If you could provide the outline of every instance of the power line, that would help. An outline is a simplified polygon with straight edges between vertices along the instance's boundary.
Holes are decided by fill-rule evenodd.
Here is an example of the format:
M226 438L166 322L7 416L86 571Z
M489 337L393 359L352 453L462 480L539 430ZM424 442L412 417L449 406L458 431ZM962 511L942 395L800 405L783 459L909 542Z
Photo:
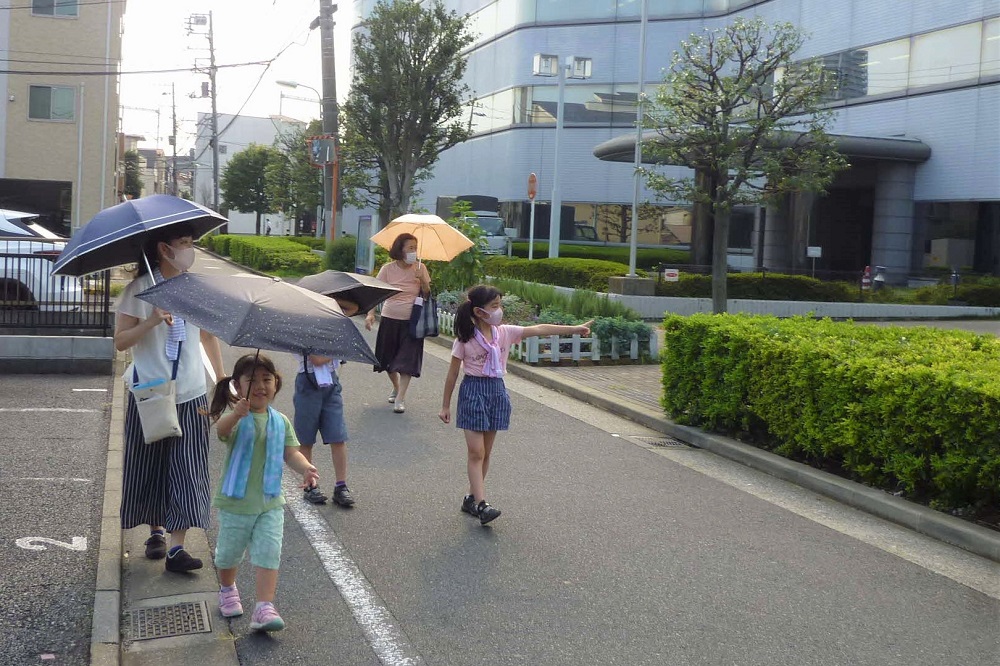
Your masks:
M77 76L106 76L139 75L188 72L197 73L202 73L203 67L191 67L189 68L180 68L156 70L110 71L54 71L8 70L0 70L0 74L25 75L54 75ZM216 65L215 69L233 68L251 66L261 66L270 67L274 59L265 61L257 61L220 65Z
M77 0L76 6L94 5L125 4L126 0ZM33 3L28 5L22 5L18 6L14 5L4 6L0 6L0 11L9 10L34 9Z

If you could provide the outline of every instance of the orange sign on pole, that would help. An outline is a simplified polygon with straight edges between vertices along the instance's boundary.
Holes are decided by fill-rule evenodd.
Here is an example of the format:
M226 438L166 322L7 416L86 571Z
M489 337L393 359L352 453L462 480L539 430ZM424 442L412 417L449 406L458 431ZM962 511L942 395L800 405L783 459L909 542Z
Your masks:
M537 177L535 173L530 173L528 179L528 196L529 200L534 200L537 193Z

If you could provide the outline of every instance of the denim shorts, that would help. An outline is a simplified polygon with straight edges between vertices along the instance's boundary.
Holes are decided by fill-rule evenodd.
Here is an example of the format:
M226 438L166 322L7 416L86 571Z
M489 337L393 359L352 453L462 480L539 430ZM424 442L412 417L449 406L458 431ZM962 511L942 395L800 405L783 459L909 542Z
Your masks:
M317 433L321 435L321 441L326 444L344 442L349 439L344 416L342 388L336 375L331 386L319 388L313 385L312 380L306 372L296 374L295 391L293 398L294 412L293 425L296 436L302 446L315 445Z
M245 553L249 550L251 563L255 566L267 569L279 569L282 547L284 515L283 507L277 507L260 514L239 514L218 510L219 529L215 553L215 564L217 568L224 569L234 568L243 561Z
M508 430L512 408L510 399L502 378L470 376L466 375L460 385L457 406L456 426L460 429L482 432L504 430Z

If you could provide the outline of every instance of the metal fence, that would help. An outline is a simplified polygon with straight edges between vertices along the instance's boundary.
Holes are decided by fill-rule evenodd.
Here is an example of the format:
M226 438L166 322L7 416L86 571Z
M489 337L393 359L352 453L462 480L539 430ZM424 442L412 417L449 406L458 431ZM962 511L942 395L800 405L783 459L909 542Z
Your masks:
M52 264L65 246L65 240L0 236L0 334L76 335L111 336L113 329L113 317L110 294L110 271L105 271L82 278L51 275Z

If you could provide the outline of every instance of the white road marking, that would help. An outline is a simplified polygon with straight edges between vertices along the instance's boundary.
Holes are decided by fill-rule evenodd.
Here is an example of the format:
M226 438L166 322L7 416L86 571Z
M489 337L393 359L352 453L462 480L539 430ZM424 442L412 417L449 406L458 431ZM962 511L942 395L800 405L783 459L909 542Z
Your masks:
M50 482L68 482L91 483L92 479L69 477L23 477L12 479L12 481L27 481Z
M305 533L331 580L337 587L381 662L387 666L413 666L424 663L403 633L393 622L391 615L372 586L346 553L342 545L315 508L301 499L300 489L293 483L286 480L284 487L287 505Z
M14 540L18 547L29 550L47 550L46 544L57 546L70 550L79 551L85 551L87 548L87 537L73 536L71 542L65 542L45 537L25 537Z
M106 393L109 389L101 388L75 388L71 390L74 392L104 392Z
M19 413L38 412L72 413L98 413L104 410L90 409L58 408L0 408L0 412L15 412Z

